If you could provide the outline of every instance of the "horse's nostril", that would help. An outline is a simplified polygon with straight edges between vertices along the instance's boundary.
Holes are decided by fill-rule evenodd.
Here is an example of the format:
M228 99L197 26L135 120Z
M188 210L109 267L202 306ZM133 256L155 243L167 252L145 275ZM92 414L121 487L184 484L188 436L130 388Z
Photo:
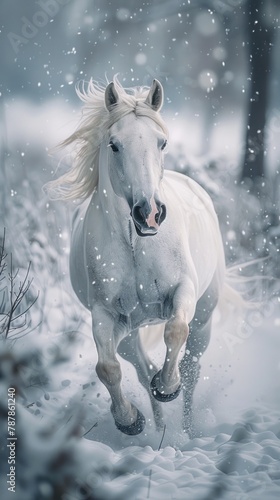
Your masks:
M134 220L135 220L140 223L145 223L146 217L145 219L145 214L142 207L138 205L137 205L133 207L133 209L132 213Z
M163 204L161 204L159 208L159 212L156 214L155 219L159 226L162 222L163 222L166 217L166 206Z

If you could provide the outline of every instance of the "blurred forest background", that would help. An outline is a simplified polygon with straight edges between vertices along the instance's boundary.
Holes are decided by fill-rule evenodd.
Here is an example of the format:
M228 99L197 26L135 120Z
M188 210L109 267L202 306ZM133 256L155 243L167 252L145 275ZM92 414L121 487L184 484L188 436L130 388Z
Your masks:
M51 148L77 128L81 105L75 93L75 85L92 78L103 84L118 72L120 82L126 87L151 84L153 77L160 80L166 93L163 114L170 131L169 151L165 167L183 172L197 180L211 195L220 219L228 264L243 262L260 257L266 258L259 266L258 272L280 279L279 252L280 248L280 0L117 0L1 0L0 8L0 335L13 343L33 331L43 334L68 332L69 343L74 342L71 333L80 330L84 320L70 290L68 271L69 240L72 206L48 200L42 189L44 183L71 166L71 155L54 153ZM14 375L14 384L21 393L23 386L42 388L47 386L46 368L39 361L35 371L25 372L31 353L14 350L7 372L0 372L4 381ZM49 356L49 365L53 366L62 361L66 345ZM260 291L262 296L277 294L278 282L272 281ZM30 393L24 403L35 416L40 409L33 407L36 396ZM56 477L52 487L64 490L61 480ZM69 433L77 435L74 423ZM17 377L23 366L25 377ZM59 498L39 494L38 498Z
M202 0L137 2L125 0L113 3L107 0L52 0L26 1L12 0L0 4L1 28L0 128L1 132L1 203L2 225L11 226L5 216L9 215L8 205L16 209L17 200L24 194L28 196L30 182L38 193L42 203L41 187L57 167L57 159L49 155L49 149L76 127L80 106L73 87L82 80L96 79L103 82L117 73L124 86L149 85L155 76L161 81L165 90L164 114L171 132L170 155L167 161L167 168L178 168L191 174L195 167L199 176L204 169L214 182L231 186L241 181L249 192L262 199L261 214L263 229L278 235L279 215L280 99L279 84L280 68L279 49L280 45L279 26L280 0ZM250 247L250 236L246 232L244 246Z

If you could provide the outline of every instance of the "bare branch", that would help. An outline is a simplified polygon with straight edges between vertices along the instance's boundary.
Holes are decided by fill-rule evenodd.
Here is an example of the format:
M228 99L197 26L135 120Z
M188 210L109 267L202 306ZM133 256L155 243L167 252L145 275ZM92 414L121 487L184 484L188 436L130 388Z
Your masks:
M39 295L39 293L29 306L28 305L25 309L15 316L16 311L22 302L24 298L28 292L33 281L33 279L30 280L28 279L30 271L31 266L31 262L29 262L25 277L19 286L18 292L14 292L15 283L15 279L18 275L19 269L14 274L12 264L12 254L11 257L11 270L9 274L10 288L10 310L7 314L7 323L5 329L5 338L7 338L10 331L17 328L23 328L24 324L14 327L12 325L13 322L21 317L25 317L28 312L37 300Z
M7 255L5 252L5 242L6 232L4 227L2 242L2 244L0 247L0 283L4 278L5 277L1 275L5 272L7 265L5 260L7 256Z
M10 256L10 269L8 273L6 272L7 268L5 245L6 234L4 228L4 232L2 240L0 244L0 282L5 279L8 281L8 285L0 290L1 295L0 300L0 334L4 335L5 340L9 337L12 341L20 338L30 332L31 322L30 315L30 311L32 307L38 299L39 295L39 290L36 297L31 300L27 300L28 293L33 282L33 278L29 278L31 266L31 262L30 261L22 281L19 281L18 290L16 281L19 275L19 269L13 269L13 255Z
M12 321L16 320L17 319L28 312L36 302L38 300L40 293L38 290L37 296L35 298L25 310L17 315L17 316L14 317Z

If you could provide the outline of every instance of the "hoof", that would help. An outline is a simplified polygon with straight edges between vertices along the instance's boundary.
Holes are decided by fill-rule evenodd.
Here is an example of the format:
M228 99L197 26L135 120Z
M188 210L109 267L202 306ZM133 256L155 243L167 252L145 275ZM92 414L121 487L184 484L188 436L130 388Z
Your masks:
M159 391L156 385L156 380L158 379L160 371L153 378L151 382L151 388L152 394L154 398L161 402L168 402L173 400L177 398L181 390L181 384L179 384L178 388L173 392L169 394L165 394L165 393Z
M129 435L135 435L140 434L143 430L145 426L146 421L144 416L137 408L137 417L135 422L130 425L126 426L119 423L115 420L115 424L118 430L119 430L123 433Z

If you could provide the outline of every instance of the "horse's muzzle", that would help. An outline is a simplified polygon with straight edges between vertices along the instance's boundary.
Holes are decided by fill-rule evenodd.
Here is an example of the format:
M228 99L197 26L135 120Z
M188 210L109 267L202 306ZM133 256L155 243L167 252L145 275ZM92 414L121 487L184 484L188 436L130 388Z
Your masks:
M132 209L131 215L135 225L136 231L139 236L145 236L158 234L157 233L160 225L164 220L166 216L166 206L161 202L156 200L152 197L150 201L143 197L142 199L135 204Z

